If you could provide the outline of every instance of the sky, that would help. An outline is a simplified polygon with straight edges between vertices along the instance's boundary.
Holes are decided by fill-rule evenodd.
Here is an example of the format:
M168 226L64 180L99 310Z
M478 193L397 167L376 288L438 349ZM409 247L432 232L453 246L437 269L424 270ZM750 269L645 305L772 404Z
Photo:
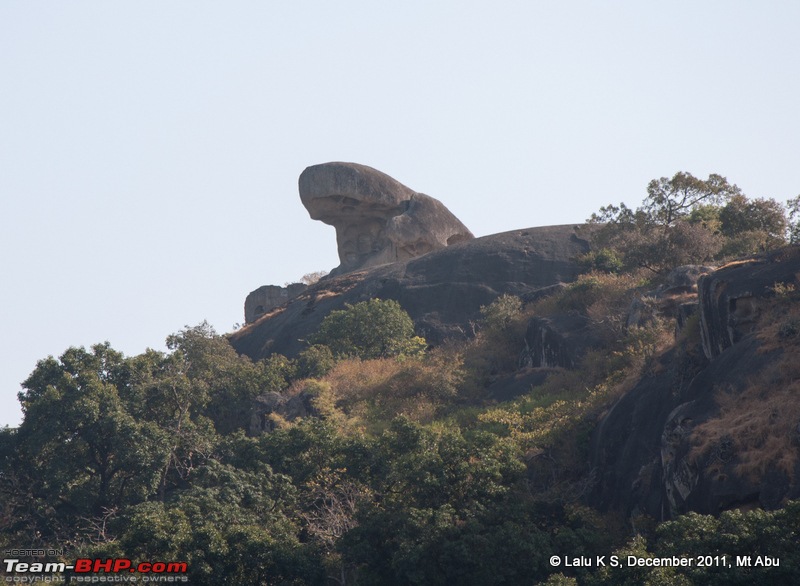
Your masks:
M719 172L752 197L772 197L782 202L800 193L800 3L793 1L512 1L298 2L173 0L101 1L3 0L0 7L0 425L18 426L22 416L16 395L40 358L105 341L128 356L163 347L166 336L207 319L221 334L243 321L244 296L261 285L294 282L306 273L338 266L334 228L311 220L298 197L297 178L306 166L331 161L351 161L375 167L414 189L439 199L477 236L533 226L582 222L602 204L642 202L648 181L684 170L702 178Z

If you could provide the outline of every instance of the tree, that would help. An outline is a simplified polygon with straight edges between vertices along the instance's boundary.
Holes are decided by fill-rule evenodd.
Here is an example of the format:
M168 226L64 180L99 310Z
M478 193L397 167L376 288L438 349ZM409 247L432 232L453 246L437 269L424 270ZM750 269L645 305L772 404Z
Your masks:
M300 278L300 282L306 285L310 286L318 282L324 277L328 275L328 271L322 270L307 273Z
M269 358L256 362L236 352L225 336L219 335L204 321L198 326L185 328L167 339L167 345L173 351L167 360L175 363L175 369L186 377L188 395L183 398L192 404L195 411L212 421L217 433L226 434L247 427L254 398L266 392L285 390L296 375L296 367L293 361L279 354L273 354Z
M788 235L789 239L792 244L800 244L800 195L799 195L787 201L788 219Z
M549 533L546 525L559 514L552 507L545 510L532 500L522 486L526 473L517 445L511 440L483 432L464 433L453 427L427 428L398 417L380 438L374 449L376 466L372 471L372 489L377 497L359 508L356 517L358 524L343 535L340 546L346 559L358 566L357 584L524 584L545 578L552 568L547 559L558 550L558 540L566 540L563 554L579 555L586 552L584 536L568 527L558 527L558 537Z
M299 528L287 515L286 507L292 505L294 489L286 476L274 474L264 463L251 462L246 470L215 459L200 469L189 487L178 490L167 503L148 502L130 508L118 518L114 528L118 535L117 554L128 557L187 561L191 583L201 585L230 584L324 584L323 568L315 547L301 544L298 538ZM94 553L104 557L116 553L112 550Z
M719 210L720 233L728 239L725 250L728 255L737 256L761 252L784 245L788 224L785 209L781 204L773 199L758 198L750 200L742 195L736 195L730 199L726 205Z
M684 172L678 172L671 178L664 177L650 181L647 188L647 196L639 207L634 210L624 204L601 207L587 222L598 226L590 233L595 249L609 251L619 256L624 268L630 269L639 267L662 273L682 264L698 264L711 262L720 257L748 254L783 245L787 226L784 207L773 199L748 199L735 184L731 184L722 176L713 173L704 181ZM592 256L585 261L592 262Z
M741 194L741 190L735 185L729 184L726 178L716 174L712 174L705 180L698 179L688 173L678 171L671 179L664 177L650 181L647 188L648 195L640 209L645 213L652 224L661 226L665 228L674 225L678 220L686 218L696 206L712 204L718 205L734 196Z
M72 538L76 529L86 522L106 516L108 512L144 500L153 494L159 482L162 465L169 451L169 437L156 423L134 417L125 399L131 395L132 375L129 360L106 344L94 345L90 351L80 348L70 348L57 360L51 357L41 361L23 385L24 389L19 395L25 417L14 437L16 455L11 463L17 479L24 481L29 500L24 513L20 512L19 518L40 535L53 539ZM62 527L67 534L59 534Z
M410 317L395 300L371 299L354 305L346 304L346 309L333 311L322 322L319 329L311 338L311 342L328 346L336 357L357 357L363 359L382 358L406 355L417 355L423 352L426 346L424 339L414 335L414 325Z
M326 374L334 367L336 362L331 349L327 346L319 344L315 344L307 348L300 353L297 359L297 373L300 378L320 378Z

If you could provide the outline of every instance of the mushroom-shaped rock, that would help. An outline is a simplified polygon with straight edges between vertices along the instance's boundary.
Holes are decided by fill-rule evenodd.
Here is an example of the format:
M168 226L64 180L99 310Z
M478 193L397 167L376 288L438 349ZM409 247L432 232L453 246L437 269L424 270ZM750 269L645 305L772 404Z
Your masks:
M413 258L473 237L472 233L439 201L429 196L414 191L387 175L370 167L353 163L333 162L308 167L299 177L299 191L302 202L312 218L333 226L336 230L340 266L331 273L336 274Z

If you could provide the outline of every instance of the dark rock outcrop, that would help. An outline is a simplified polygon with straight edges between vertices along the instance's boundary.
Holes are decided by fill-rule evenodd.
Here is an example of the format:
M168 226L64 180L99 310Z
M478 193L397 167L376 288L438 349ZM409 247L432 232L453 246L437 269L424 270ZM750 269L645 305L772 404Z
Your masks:
M289 396L274 391L270 391L259 396L254 400L250 415L250 420L247 431L252 437L265 432L269 432L275 430L275 422L270 416L274 415L289 422L303 417L319 415L313 404L314 394L305 391Z
M709 359L717 356L751 332L764 305L774 294L774 286L789 285L800 288L800 247L791 247L762 258L733 263L702 278L699 285L699 294L701 309L701 331L704 352Z
M335 227L340 264L331 274L336 274L410 259L473 238L472 233L439 201L429 196L414 191L387 175L370 167L353 163L334 162L307 167L298 179L300 196L312 219L320 220Z
M620 398L600 421L592 439L590 461L598 479L590 501L599 508L622 510L632 515L647 514L657 519L667 519L688 511L716 514L729 508L743 506L778 507L787 499L800 497L800 461L795 464L793 477L774 465L766 466L764 473L754 477L741 473L739 456L733 448L733 438L722 438L710 453L693 451L695 430L702 424L721 416L716 394L720 388L735 397L743 391L756 374L765 372L781 358L781 350L763 351L758 335L758 316L773 302L775 283L794 285L800 275L800 249L793 247L762 258L732 264L702 277L699 283L699 309L706 359L697 347L695 359L689 360L684 349L675 349L661 358L659 366Z
M418 333L435 345L448 337L463 338L471 334L471 323L480 317L480 308L504 293L534 298L537 291L559 282L570 282L578 275L578 268L572 259L590 250L588 242L576 236L571 225L534 228L503 233L471 240L431 252L421 257L365 270L327 278L311 286L284 306L232 335L230 341L239 352L257 359L276 352L293 357L307 346L306 339L317 330L323 318L332 311L371 298L394 299L412 316Z
M558 367L569 368L574 368L587 349L597 344L598 340L589 327L589 320L586 316L578 314L561 314L548 317L535 317L530 320L524 339L525 345L521 358L521 366L537 368L541 367L550 368Z
M698 282L701 277L712 272L714 268L709 266L699 265L685 265L674 268L668 275L664 283L656 289L643 294L633 300L629 309L626 321L627 327L647 325L659 316L677 320L677 332L683 327L687 318L695 312L691 305L696 305Z

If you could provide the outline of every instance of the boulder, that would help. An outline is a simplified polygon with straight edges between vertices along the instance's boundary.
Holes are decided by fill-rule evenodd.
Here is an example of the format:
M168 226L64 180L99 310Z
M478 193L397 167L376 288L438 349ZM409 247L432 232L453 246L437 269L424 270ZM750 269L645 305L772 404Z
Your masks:
M576 366L588 348L600 344L597 336L590 330L588 317L578 314L556 314L549 317L534 317L529 321L524 340L525 345L519 364L524 367L541 368L553 368L557 367L572 368Z
M244 307L245 323L249 324L254 322L259 318L273 309L282 305L292 298L303 292L308 286L301 283L293 283L283 287L272 285L267 285L260 287L247 295Z
M693 291L697 291L697 283L701 276L708 274L714 271L716 267L703 265L684 265L674 268L667 276L664 288L665 292L676 288L683 288Z
M395 299L414 321L417 333L435 345L447 338L464 338L472 334L472 324L480 318L480 308L505 293L535 299L540 291L560 282L571 282L580 271L573 259L589 250L589 243L576 235L571 225L533 228L503 233L465 241L416 258L327 278L308 287L304 292L255 322L232 334L230 340L237 351L257 360L276 352L293 358L307 346L307 340L331 311L372 298Z
M677 318L676 334L685 324L685 320L694 312L689 308L691 304L696 304L698 288L697 284L700 277L714 271L714 267L702 265L684 265L675 268L668 274L664 283L657 288L633 299L628 311L626 321L627 327L645 326L652 322L658 317Z
M439 201L429 196L414 191L387 175L370 167L353 163L333 162L307 167L299 177L299 189L301 200L312 218L333 226L336 230L340 266L332 271L332 275L409 259L473 238L472 233Z
M763 307L775 293L775 287L786 286L800 289L800 247L792 246L762 257L733 262L701 278L698 284L698 292L700 307L700 325L704 352L709 359L719 356L722 352L753 331Z

